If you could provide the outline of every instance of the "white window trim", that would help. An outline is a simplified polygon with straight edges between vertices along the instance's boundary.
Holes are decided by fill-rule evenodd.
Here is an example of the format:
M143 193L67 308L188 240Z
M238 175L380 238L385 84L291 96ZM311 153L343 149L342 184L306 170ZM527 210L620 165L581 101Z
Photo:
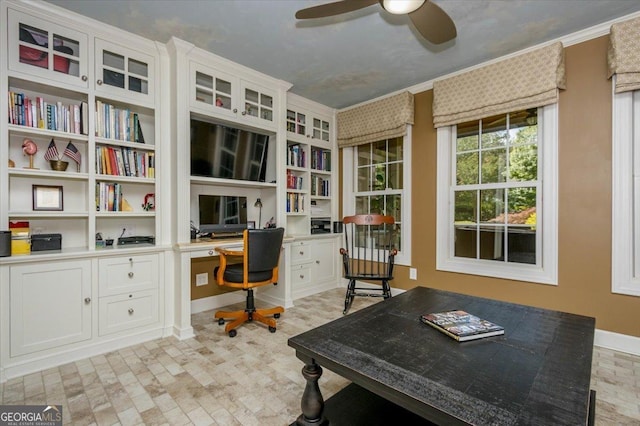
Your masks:
M640 92L613 93L612 121L613 125L612 146L612 293L640 296L640 264L640 236L634 234L634 228L638 227L639 218L635 218L636 222L634 225L634 210L637 217L640 206L640 149L634 149L634 139L636 147L640 147Z
M411 161L412 151L411 146L412 136L412 126L407 124L407 132L403 140L403 182L401 230L402 234L401 236L403 249L395 256L394 263L398 265L411 266L411 260L411 185ZM357 186L357 177L355 167L353 167L355 159L355 147L347 147L343 149L343 216L355 215L355 197L353 189Z
M543 261L538 265L534 265L461 258L454 256L453 203L450 185L454 176L453 148L455 140L455 126L437 128L437 191L436 266L438 270L523 281L557 285L557 256L558 250L557 237L558 233L557 226L558 136L558 106L554 104L539 108L539 113L542 117L538 127L542 142L538 147L540 162L542 186L542 194L538 194L538 206L543 206L537 215L537 224L541 229L541 243L542 250L537 253L537 258ZM541 244L536 244L538 251Z

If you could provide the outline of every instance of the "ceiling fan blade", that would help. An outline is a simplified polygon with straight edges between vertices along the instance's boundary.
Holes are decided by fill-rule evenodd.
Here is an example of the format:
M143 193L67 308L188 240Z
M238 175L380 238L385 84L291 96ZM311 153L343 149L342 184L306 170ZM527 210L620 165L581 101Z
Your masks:
M425 39L434 44L440 44L455 38L457 34L457 31L454 23L447 13L431 1L427 0L422 6L413 12L409 13L410 18L416 28Z
M330 3L324 4L300 10L296 12L295 17L298 19L310 19L326 17L337 15L361 9L369 6L378 3L378 0L343 0Z

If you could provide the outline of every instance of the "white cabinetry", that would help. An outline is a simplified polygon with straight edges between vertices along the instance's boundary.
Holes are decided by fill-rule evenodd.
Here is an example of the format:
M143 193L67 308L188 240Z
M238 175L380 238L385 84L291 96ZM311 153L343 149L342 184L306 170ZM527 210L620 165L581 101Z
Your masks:
M162 93L159 80L162 60L167 58L165 49L156 43L74 14L48 3L4 0L0 3L0 27L6 32L0 50L0 90L8 100L0 104L0 111L5 119L0 122L0 215L1 230L11 221L28 221L31 234L45 233L62 234L61 250L0 258L0 328L0 380L164 335L164 313L162 232L169 225L161 223L161 210L168 210L170 197L160 194L162 139L160 112ZM43 206L34 205L35 187L54 188L61 201ZM154 236L157 244L117 245L118 236ZM43 156L54 146L58 157L69 163L66 170L55 170ZM99 246L98 234L115 240L113 247ZM36 148L26 153L23 144Z
M11 266L10 271L10 314L11 356L23 355L87 340L91 338L92 320L91 268L89 259L78 261L63 261L44 264L34 264Z
M337 287L338 282L337 269L339 258L337 247L338 236L333 235L309 238L293 241L290 246L291 252L289 270L289 277L291 289L291 295L294 300Z
M99 259L99 266L99 334L104 335L125 330L129 330L158 322L159 317L158 308L158 255L153 253L148 255L136 255Z
M255 83L236 77L231 74L196 62L192 62L190 72L191 79L190 102L191 111L225 119L230 119L242 123L263 128L275 129L277 125L275 112L277 107L275 103L279 96L277 90L267 88Z
M50 84L56 82L84 88L88 88L88 35L70 27L66 27L55 22L55 17L38 17L12 9L8 9L8 61L10 70L22 73Z
M317 220L329 222L334 221L337 214L337 201L335 196L337 192L337 148L335 147L334 124L335 111L331 109L292 94L288 94L286 118L287 135L286 170L286 189L285 210L287 217L287 232L292 235L308 235L312 228L312 221Z

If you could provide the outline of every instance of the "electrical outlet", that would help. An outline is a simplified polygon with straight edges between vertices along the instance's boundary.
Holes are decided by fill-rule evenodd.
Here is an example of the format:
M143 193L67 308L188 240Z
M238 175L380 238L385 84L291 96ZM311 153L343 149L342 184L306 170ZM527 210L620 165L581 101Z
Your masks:
M417 269L415 268L410 268L409 274L409 278L412 280L417 280Z
M200 286L207 285L208 283L208 273L198 273L200 274L196 274L196 286Z

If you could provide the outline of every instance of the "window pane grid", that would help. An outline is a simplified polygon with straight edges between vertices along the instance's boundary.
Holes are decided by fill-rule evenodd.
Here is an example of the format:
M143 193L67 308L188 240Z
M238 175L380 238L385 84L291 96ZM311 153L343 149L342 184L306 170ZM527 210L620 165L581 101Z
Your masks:
M464 123L457 126L458 134L455 143L452 186L454 205L453 218L453 256L496 261L536 264L539 257L536 209L537 205L537 194L541 193L538 171L537 134L537 110L530 110L482 119L477 122Z

